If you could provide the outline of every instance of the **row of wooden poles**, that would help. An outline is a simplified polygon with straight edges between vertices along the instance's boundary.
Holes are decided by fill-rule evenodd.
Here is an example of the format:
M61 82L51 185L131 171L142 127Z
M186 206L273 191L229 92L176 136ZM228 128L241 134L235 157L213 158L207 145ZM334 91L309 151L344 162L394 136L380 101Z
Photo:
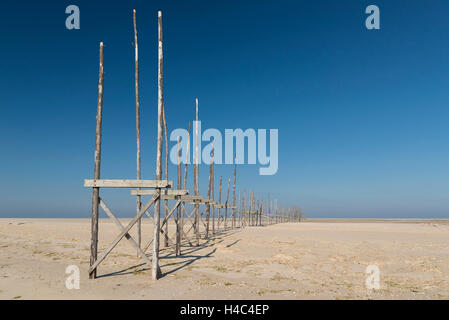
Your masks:
M214 199L214 155L212 146L207 199L199 196L199 180L198 147L199 143L198 122L198 99L196 99L195 158L193 179L194 195L189 195L187 188L187 176L191 123L188 127L189 139L187 145L184 173L184 180L182 176L180 140L178 136L177 153L177 189L173 189L174 183L168 180L168 140L163 93L163 60L162 13L158 11L158 112L157 133L156 180L141 180L141 169L140 116L138 42L136 16L137 11L133 10L135 65L137 170L137 180L110 180L100 179L102 120L104 72L103 58L104 54L104 44L100 42L98 95L96 123L96 139L94 173L94 180L85 180L84 186L93 188L92 198L91 253L89 277L94 279L97 275L97 267L124 237L133 245L137 252L152 270L152 278L156 280L162 274L159 266L160 234L164 235L162 246L168 248L174 246L176 256L181 255L181 245L199 246L201 239L209 239L217 233L230 229L279 223L300 221L301 215L299 209L278 207L277 201L259 198L251 192L238 192L238 201L236 197L237 167L235 162L232 201L232 206L229 201L231 180L229 178L226 199L222 204L222 176L219 181L219 198L217 203ZM100 196L100 188L135 188L130 192L137 197L137 215L124 227ZM98 227L99 206L101 206L121 232L102 254L98 257ZM153 238L146 245L142 247L142 218L144 214L153 219ZM175 240L170 239L168 226L171 217L176 225ZM163 135L165 139L165 168L163 176L162 167ZM144 253L153 244L152 261ZM129 232L134 225L137 229L135 241ZM142 196L153 196L145 205L142 201ZM161 223L161 200L163 200L164 218ZM191 222L190 229L186 232L184 228L187 222ZM175 204L171 209L169 205L169 200L174 200ZM189 215L187 204L194 206ZM153 204L154 208L152 216L149 210ZM232 210L228 220L228 209ZM200 225L204 225L204 231L201 231ZM193 238L188 237L192 230Z

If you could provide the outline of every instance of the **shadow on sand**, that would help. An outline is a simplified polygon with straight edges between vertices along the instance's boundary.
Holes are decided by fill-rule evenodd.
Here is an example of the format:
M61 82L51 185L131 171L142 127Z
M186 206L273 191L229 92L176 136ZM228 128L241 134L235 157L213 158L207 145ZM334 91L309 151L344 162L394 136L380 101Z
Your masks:
M221 230L212 235L207 239L201 239L204 241L197 246L191 244L194 239L191 238L183 240L181 244L181 256L176 256L174 252L174 247L172 246L160 249L160 254L159 258L161 263L160 268L164 268L164 272L160 275L160 279L161 279L186 267L201 259L210 258L216 251L215 246L225 241L225 239L239 231L234 229L235 230ZM118 271L96 276L98 278L102 278L116 276L120 276L139 273L146 271L151 270L144 262ZM225 246L228 248L239 242L239 239ZM211 250L205 253L198 254L198 252L211 247ZM172 259L176 259L178 261L168 262ZM146 255L151 259L151 253Z

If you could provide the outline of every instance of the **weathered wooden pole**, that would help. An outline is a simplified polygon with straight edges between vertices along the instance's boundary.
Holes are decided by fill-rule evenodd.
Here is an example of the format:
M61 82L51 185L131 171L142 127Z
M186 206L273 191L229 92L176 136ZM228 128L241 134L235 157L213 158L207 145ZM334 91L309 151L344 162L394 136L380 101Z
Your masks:
M259 209L259 201L256 195L255 204L255 211L256 211L254 223L255 226L258 226L259 212L260 214Z
M165 107L163 103L162 108L162 116L164 129L165 147L165 168L164 175L166 180L168 180L168 144L167 125L165 113ZM166 224L165 222L164 242L163 246L168 248L168 220ZM167 217L168 213L168 201L166 198L164 201L164 219Z
M267 197L266 214L266 224L269 225L270 225L270 212L271 214L270 207L270 199L269 192Z
M227 196L225 206L225 212L224 229L228 228L227 227L227 223L228 207L229 199L230 185L230 181L232 180L228 179L228 185Z
M219 199L220 207L218 209L218 218L217 229L218 231L220 226L221 212L221 197L222 181L222 176L220 176L219 187Z
M190 149L189 151L190 145L190 138L191 126L191 122L189 122L188 128L188 132L187 147L185 159L184 180L184 185L183 189L186 189L187 184L187 180L188 164L190 160ZM184 203L182 203L181 218L181 233L180 238L181 242L183 238L183 234L184 218L185 210Z
M276 198L275 207L275 222L277 225L279 218L279 212L277 199Z
M180 256L181 254L181 207L179 204L177 208L176 230L176 256ZM180 142L180 138L178 135L177 144L177 152L178 150L177 156L178 154L177 161L177 174L178 190L180 190L182 186L181 171L181 155ZM178 200L180 197L179 195Z
M186 148L186 152L185 166L184 177L184 185L183 189L186 189L187 179L187 173L188 165L190 157L190 149L189 151L190 145L190 138L191 126L191 122L189 122L188 129L187 150Z
M251 210L252 211L253 211L254 207L253 209L253 192L251 192L250 204ZM250 224L252 227L253 225L253 220L254 216L253 213L251 213Z
M261 201L260 199L257 199L256 210L258 211L258 215L256 217L256 226L259 226L260 224L261 209L260 205Z
M137 155L137 179L140 180L141 178L141 167L140 134L140 112L139 89L139 75L138 52L138 41L136 21L136 11L134 8L133 13L134 39L135 59L135 89L136 111L136 133ZM139 249L141 246L141 218L136 222L137 234L137 242ZM137 214L139 214L141 207L141 196L137 194ZM140 190L140 188L137 189Z
M246 218L245 214L246 208L246 188L243 192L242 197L242 207L243 213L241 218L242 220L241 222L243 227L247 226L246 225Z
M253 216L253 226L256 226L257 216L258 209L257 206L257 195L254 195L254 192L253 194L253 206L255 214Z
M211 164L211 200L214 201L214 163L212 159ZM216 233L215 232L215 207L213 204L212 209L212 234ZM212 158L214 154L212 151ZM212 150L213 152L213 149Z
M250 226L251 226L251 201L252 201L251 199L252 195L250 191L248 191L248 215L247 219L248 221L247 225Z
M239 189L238 204L239 202L238 213L238 225L240 229L242 227L241 220L241 192Z
M211 189L212 177L213 157L213 141L212 143L212 148L210 154L211 160L209 174L208 194L208 199L211 200ZM209 235L209 222L211 207L210 203L207 203L206 214L206 234L205 238L207 239Z
M256 226L257 224L257 214L258 210L257 205L257 195L254 195L254 192L253 194L253 206L255 214L254 213L253 220L253 226Z
M196 140L195 147L196 160L195 167L196 168L195 173L195 184L194 188L195 196L199 196L199 142L199 138L198 117L198 100L197 98L195 99L196 105L196 121L195 136ZM199 246L200 239L199 228L199 204L198 201L195 205L195 229L196 241L196 245Z
M259 217L260 213L260 201L258 197L259 196L256 196L255 203L255 209L257 213L256 212L255 221L255 226L258 226Z
M104 70L103 60L104 62L104 46L103 42L100 42L99 57L99 71L98 94L97 106L96 125L96 141L94 161L94 179L100 179L101 151L101 142L102 120L103 96ZM97 259L98 247L98 227L99 205L99 188L94 186L92 196L92 207L91 230L91 246L90 267L94 264ZM89 273L89 279L95 279L97 274L97 270L96 268Z
M279 213L278 202L276 198L276 203L275 208L276 218L275 223L277 224L279 221Z
M243 199L244 198L243 204L244 208L244 211L248 212L244 215L244 221L245 227L248 227L249 225L249 213L248 213L250 209L246 207L247 205L247 199L249 199L249 191L245 191Z
M254 208L253 205L253 196L254 198L253 192L251 192L250 203L250 209L251 207L250 212L254 211L253 210ZM250 224L250 226L254 226L253 225L254 214L252 213L250 215L250 220L249 218Z
M162 119L163 97L163 48L162 43L163 39L162 26L162 12L158 10L158 110L157 133L157 146L156 169L156 180L161 180L162 176ZM152 279L157 280L160 274L159 261L160 218L160 197L158 197L154 205L154 231L153 252ZM161 188L156 188L157 193L161 194Z
M234 163L235 161L234 168L234 175L233 192L233 205L235 208L236 204L236 169L236 165L237 165L236 161L237 159L235 154ZM235 216L236 210L234 207L232 210L232 228L236 227L235 226Z
M274 199L273 204L273 224L276 224L277 222L277 209L276 207L277 199Z

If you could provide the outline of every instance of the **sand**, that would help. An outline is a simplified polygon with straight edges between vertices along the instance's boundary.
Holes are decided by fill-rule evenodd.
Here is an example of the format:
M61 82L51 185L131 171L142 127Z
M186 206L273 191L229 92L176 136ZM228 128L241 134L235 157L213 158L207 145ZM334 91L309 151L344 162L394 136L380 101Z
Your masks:
M125 239L115 248L98 269L100 277L95 280L89 280L87 274L89 257L90 223L88 219L0 219L0 299L449 299L449 224L447 220L433 221L418 220L414 221L311 220L299 223L290 223L261 227L253 227L221 233L208 241L203 241L200 247L183 247L184 256L177 258L173 256L171 249L161 251L161 269L164 274L163 278L155 282L151 280L150 271ZM118 231L115 225L107 220L100 220L100 252L110 243ZM366 269L370 265L378 265L380 272L380 290L368 290L365 285ZM78 265L81 271L80 290L66 288L66 267L70 265ZM150 238L152 226L150 222L144 222L145 242Z

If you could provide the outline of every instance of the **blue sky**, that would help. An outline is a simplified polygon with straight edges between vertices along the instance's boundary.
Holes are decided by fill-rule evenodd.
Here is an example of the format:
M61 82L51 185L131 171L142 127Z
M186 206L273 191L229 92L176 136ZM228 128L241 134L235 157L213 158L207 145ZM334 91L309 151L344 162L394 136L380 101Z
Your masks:
M105 42L105 73L102 169L102 178L135 178L135 118L132 8L136 8L139 34L143 179L154 179L157 93L157 9L164 12L164 95L169 130L184 127L194 118L194 98L198 97L203 128L256 128L279 128L279 170L275 176L258 176L258 166L238 166L238 189L250 189L259 194L269 193L285 205L299 204L309 217L449 217L449 107L449 3L445 1L309 1L127 1L120 4L103 1L76 1L3 3L0 13L0 106L1 110L0 125L0 217L90 217L91 190L83 188L83 179L93 176L99 41ZM107 190L103 195L120 216L135 214L135 201L126 190ZM68 4L78 4L81 14L81 30L67 30L65 9ZM365 9L370 3L380 6L381 30L367 30ZM217 166L215 180L232 178L233 166ZM200 166L200 193L207 195L208 166ZM170 179L176 180L176 168L170 167Z

